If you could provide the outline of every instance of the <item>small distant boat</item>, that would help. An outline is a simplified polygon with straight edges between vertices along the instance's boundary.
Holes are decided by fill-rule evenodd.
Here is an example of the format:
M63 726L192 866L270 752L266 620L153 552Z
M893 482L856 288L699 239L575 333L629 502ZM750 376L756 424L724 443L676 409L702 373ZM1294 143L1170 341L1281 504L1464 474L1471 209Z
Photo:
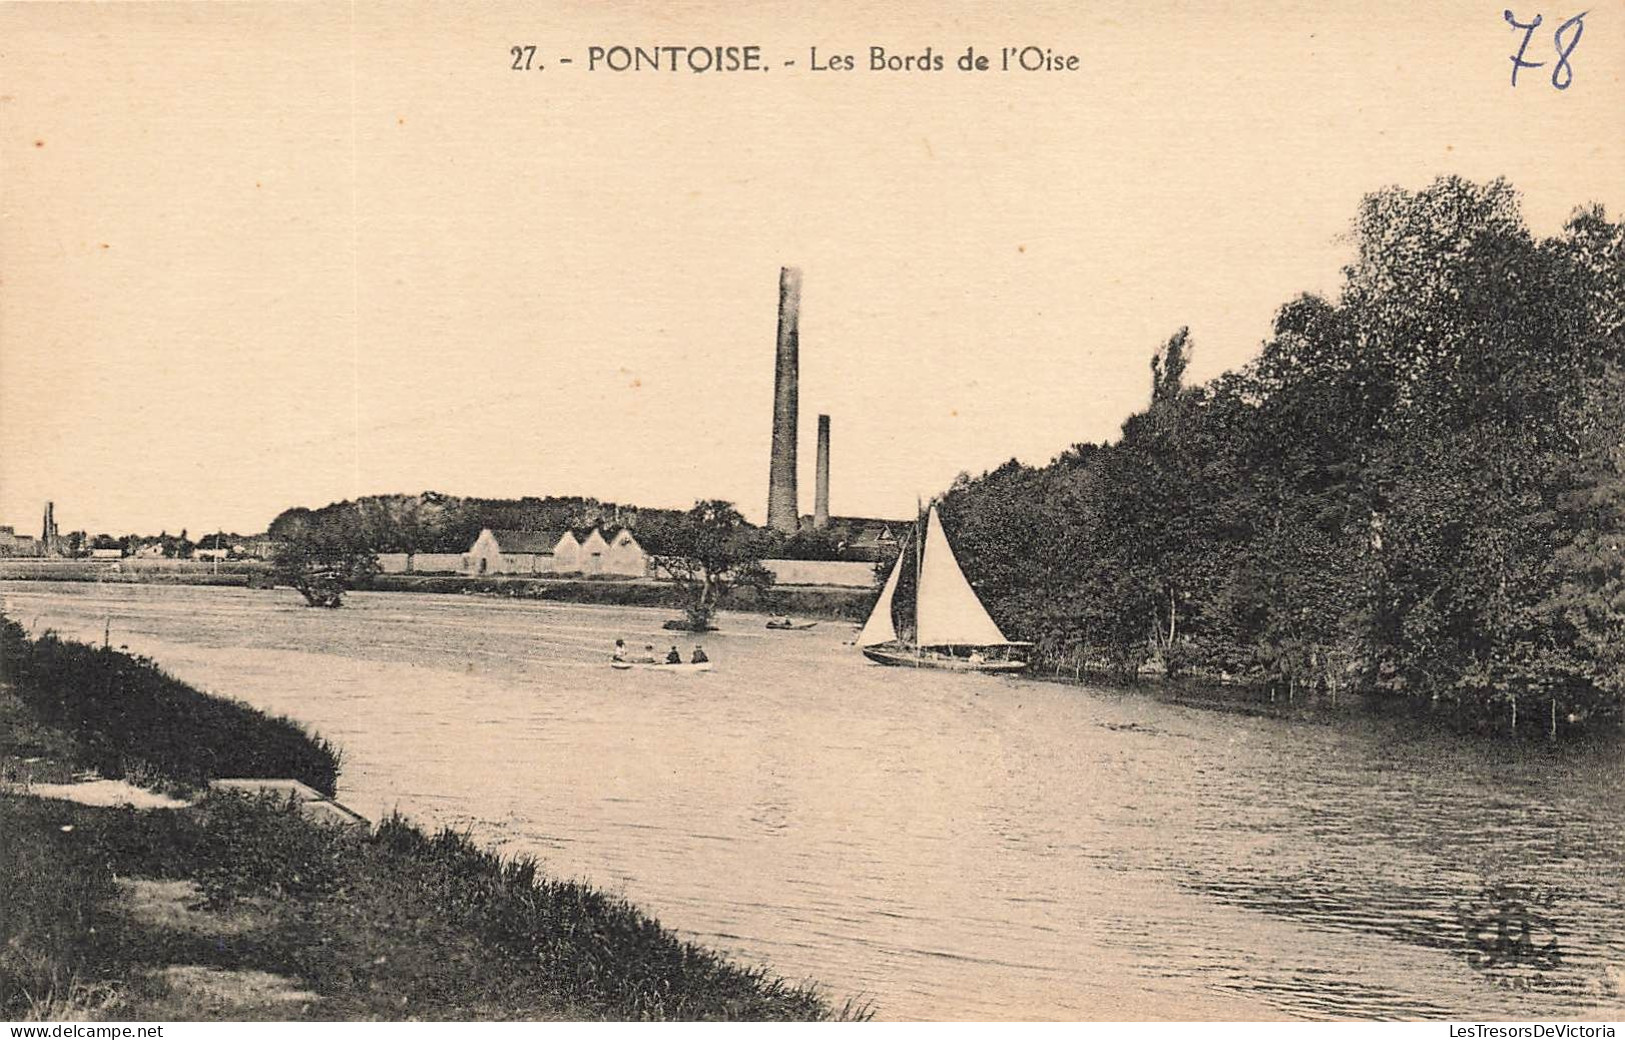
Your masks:
M988 613L961 570L933 504L926 519L924 539L915 538L916 585L913 639L900 638L893 619L893 603L908 553L900 553L875 606L855 643L866 657L876 663L893 666L996 673L1019 672L1027 667L1015 652L1032 644L1008 640Z
M689 674L712 671L713 663L709 661L694 663L684 663L674 664L643 662L612 661L610 666L617 670L649 670L677 674Z
M787 618L780 620L770 620L765 624L765 628L772 630L797 631L811 629L819 623L815 621L807 622L795 622Z
M662 629L677 631L717 631L719 626L707 625L702 628L696 628L687 619L670 619L662 623Z

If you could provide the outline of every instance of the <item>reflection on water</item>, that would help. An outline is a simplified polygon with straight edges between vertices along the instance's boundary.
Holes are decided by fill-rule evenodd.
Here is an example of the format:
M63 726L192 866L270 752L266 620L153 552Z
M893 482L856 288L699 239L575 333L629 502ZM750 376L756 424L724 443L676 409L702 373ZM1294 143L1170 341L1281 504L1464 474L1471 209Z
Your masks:
M828 622L809 632L767 633L758 617L730 615L705 641L718 670L704 676L612 671L605 666L613 638L670 646L657 611L438 596L354 595L340 612L305 610L290 592L0 582L9 614L33 627L98 641L110 615L114 638L194 683L303 720L345 748L341 798L371 816L396 808L426 823L462 825L503 851L536 853L554 871L622 892L670 925L792 977L817 977L839 996L868 996L884 1018L1598 1017L1625 1010L1625 796L1619 747L1553 748L1461 739L1387 721L1315 724L1207 711L1130 695L981 676L879 668L841 644L849 629Z

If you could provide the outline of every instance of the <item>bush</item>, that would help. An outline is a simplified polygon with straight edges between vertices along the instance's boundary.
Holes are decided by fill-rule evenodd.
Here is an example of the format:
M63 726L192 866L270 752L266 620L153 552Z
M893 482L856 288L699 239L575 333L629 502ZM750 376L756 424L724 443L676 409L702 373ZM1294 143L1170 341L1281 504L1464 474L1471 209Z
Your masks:
M86 992L81 970L82 948L97 924L98 907L113 893L112 872L84 841L54 823L59 817L46 802L0 793L0 931L0 1018L12 1021L66 1016L74 1011L75 997Z
M198 865L193 877L209 907L223 907L245 898L264 896L278 899L324 896L337 889L342 875L341 860L349 832L340 826L305 820L297 800L269 794L253 797L217 791L202 806L199 820L202 838L195 852Z

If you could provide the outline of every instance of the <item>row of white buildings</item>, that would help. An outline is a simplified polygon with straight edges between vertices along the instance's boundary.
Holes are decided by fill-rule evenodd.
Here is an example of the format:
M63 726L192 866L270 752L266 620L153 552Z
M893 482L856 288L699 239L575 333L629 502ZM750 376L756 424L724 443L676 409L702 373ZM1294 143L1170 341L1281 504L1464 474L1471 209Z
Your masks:
M466 553L386 553L378 556L383 573L459 574L468 576L501 575L650 577L661 578L648 552L629 529L593 529L582 538L568 530L542 532L484 529ZM763 564L779 584L867 588L875 582L872 563L861 561L763 560ZM882 544L895 541L890 530L870 536Z
M570 530L548 531L495 530L484 529L466 553L380 553L379 562L384 573L454 573L468 575L573 575L641 577L650 576L650 556L629 529L621 528L607 532L597 527L581 538Z

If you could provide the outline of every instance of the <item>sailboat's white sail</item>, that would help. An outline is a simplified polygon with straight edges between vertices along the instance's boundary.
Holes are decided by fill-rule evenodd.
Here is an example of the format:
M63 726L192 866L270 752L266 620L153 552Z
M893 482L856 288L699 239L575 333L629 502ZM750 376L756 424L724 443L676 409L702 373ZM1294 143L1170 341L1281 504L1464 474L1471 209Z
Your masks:
M917 637L919 646L969 645L974 646L1008 645L1008 641L988 614L960 568L944 532L934 504L929 513L917 594Z
M880 597L858 637L857 644L860 648L895 641L897 637L892 618L892 605L902 570L904 554L900 553L884 586Z

